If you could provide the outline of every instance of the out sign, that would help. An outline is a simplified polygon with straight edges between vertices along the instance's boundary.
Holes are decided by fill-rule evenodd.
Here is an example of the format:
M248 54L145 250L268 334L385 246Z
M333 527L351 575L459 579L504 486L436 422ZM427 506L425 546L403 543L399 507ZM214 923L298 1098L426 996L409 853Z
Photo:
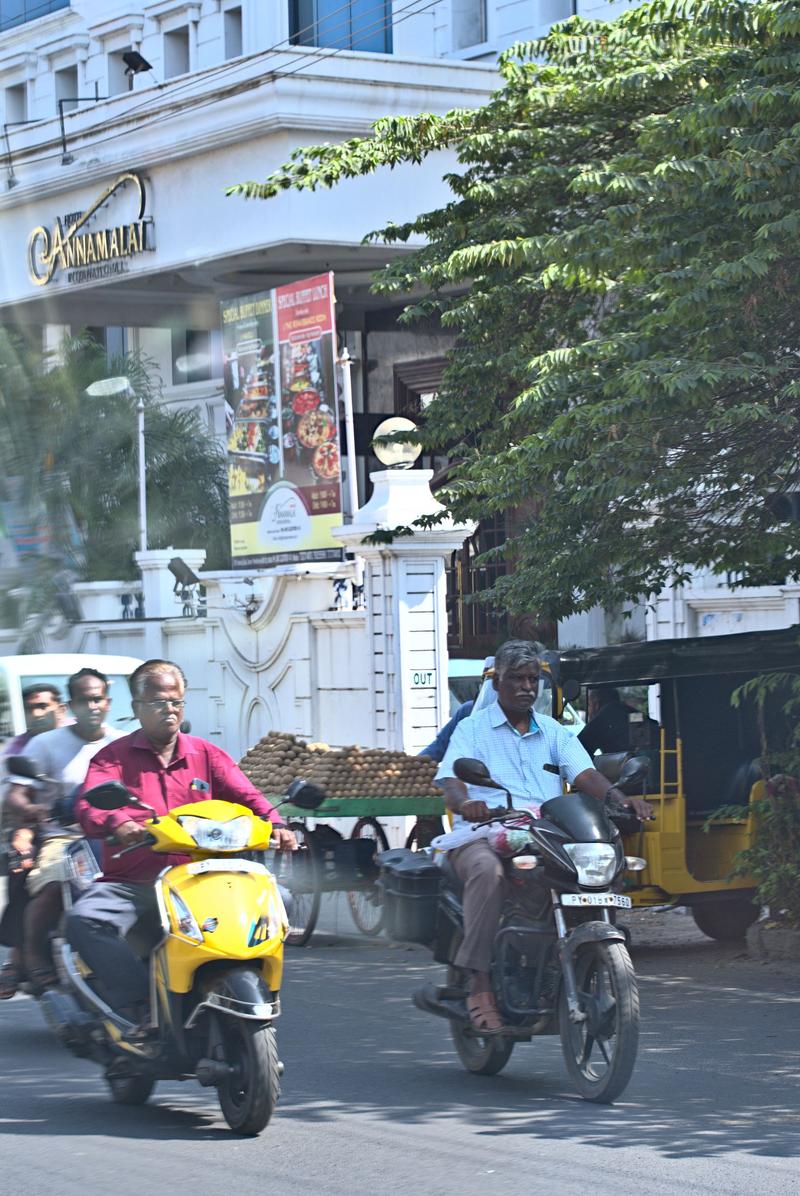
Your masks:
M424 669L413 669L410 675L412 689L429 689L436 688L436 670L432 669L428 670Z

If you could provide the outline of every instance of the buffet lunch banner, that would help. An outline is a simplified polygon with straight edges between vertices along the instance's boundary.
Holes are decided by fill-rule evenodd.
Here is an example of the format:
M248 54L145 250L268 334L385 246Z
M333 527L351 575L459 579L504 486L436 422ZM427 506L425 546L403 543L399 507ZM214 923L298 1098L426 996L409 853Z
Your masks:
M327 273L264 292L221 303L225 385L232 559L234 566L243 568L342 559L344 549L332 538L332 529L342 524L340 441L335 372L336 341L333 273Z

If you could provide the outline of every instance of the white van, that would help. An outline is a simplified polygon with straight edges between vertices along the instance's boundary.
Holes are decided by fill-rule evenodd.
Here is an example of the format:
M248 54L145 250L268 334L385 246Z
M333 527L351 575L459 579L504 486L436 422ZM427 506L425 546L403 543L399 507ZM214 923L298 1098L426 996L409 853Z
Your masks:
M58 687L64 701L68 702L67 679L83 668L95 668L108 677L111 706L107 721L116 728L127 733L135 728L136 720L133 714L127 679L142 661L134 657L88 653L38 654L0 657L0 744L27 730L22 697L23 690L34 684L50 682Z

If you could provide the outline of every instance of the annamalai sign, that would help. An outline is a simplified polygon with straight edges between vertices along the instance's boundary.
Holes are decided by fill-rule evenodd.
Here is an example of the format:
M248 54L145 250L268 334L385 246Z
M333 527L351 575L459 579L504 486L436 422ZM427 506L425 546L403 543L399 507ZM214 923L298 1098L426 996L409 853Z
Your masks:
M97 280L126 272L130 258L142 252L154 249L153 218L146 215L147 195L143 179L133 171L122 174L84 211L57 218L50 229L40 225L31 232L28 242L28 267L32 282L41 287L52 281L58 270L67 272L67 281L71 283ZM132 186L138 199L133 220L97 229L88 227L94 216L116 193Z

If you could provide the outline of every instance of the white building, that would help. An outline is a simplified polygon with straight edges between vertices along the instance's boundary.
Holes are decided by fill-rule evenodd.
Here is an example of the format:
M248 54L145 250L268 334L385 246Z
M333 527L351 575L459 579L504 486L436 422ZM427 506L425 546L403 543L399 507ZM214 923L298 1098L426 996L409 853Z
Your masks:
M46 347L57 345L65 331L89 327L110 349L139 348L157 363L167 403L197 405L217 434L224 434L219 302L332 269L336 276L338 326L355 361L354 393L361 501L368 497L369 443L376 422L434 389L449 340L436 326L405 330L396 323L401 306L370 294L371 273L401 249L363 245L364 234L389 220L401 222L447 200L442 175L454 165L451 154L342 184L330 192L288 193L266 204L225 197L227 184L264 177L300 145L364 134L378 117L482 104L496 85L495 55L514 41L535 37L576 9L587 16L613 17L628 4L567 0L83 0L0 0L0 322L36 330ZM70 647L148 654L185 645L203 695L197 730L226 737L236 751L272 725L341 743L418 744L425 727L378 727L374 686L359 662L347 712L338 683L329 685L315 670L324 666L326 678L352 667L365 615L330 611L330 568L303 581L263 577L241 603L233 578L207 579L219 611L210 610L202 635L192 619L173 619L157 644L152 626L121 625L120 586L85 590L86 627L69 632ZM105 253L61 263L50 275L35 254L66 218L97 206L92 229L106 230ZM97 205L109 187L130 171L144 179L145 194L124 184ZM163 561L148 564L151 592L163 594ZM445 708L441 691L430 702L432 724Z

